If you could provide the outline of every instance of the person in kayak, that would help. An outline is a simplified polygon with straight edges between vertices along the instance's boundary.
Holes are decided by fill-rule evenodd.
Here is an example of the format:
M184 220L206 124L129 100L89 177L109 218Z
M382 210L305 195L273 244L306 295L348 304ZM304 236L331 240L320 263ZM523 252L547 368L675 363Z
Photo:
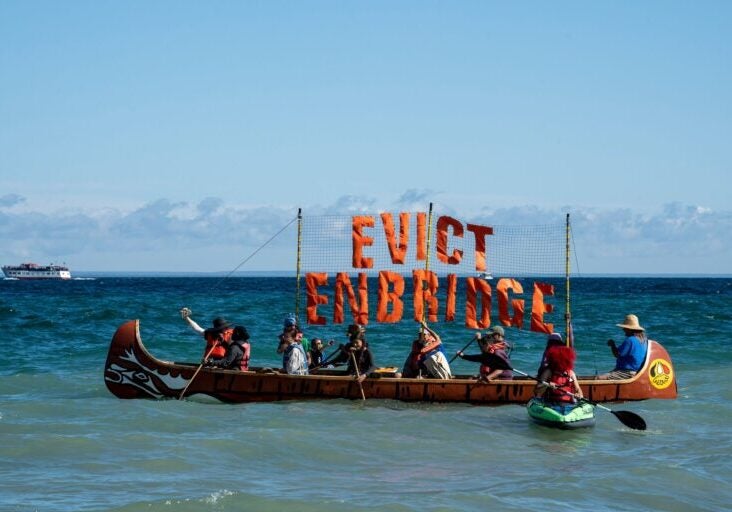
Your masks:
M457 351L456 355L462 359L481 363L479 380L484 381L490 381L497 378L503 380L509 380L514 377L510 369L512 367L509 355L509 346L505 339L505 330L500 326L495 326L489 331L489 335L481 337L479 333L475 333L482 353L473 355L466 355L461 351Z
M624 323L615 324L623 329L625 336L624 340L620 346L616 346L615 341L610 339L607 343L616 359L615 369L605 374L598 376L598 379L628 379L634 376L641 368L645 359L648 346L647 337L644 329L639 323L639 319L635 314L630 314L625 317Z
M547 338L546 345L539 368L537 371L537 375L540 375L547 367L548 369L547 355L550 349L555 346L559 346L564 345L561 334L557 333L550 333Z
M534 390L534 397L542 397L547 405L571 405L577 403L577 398L582 398L583 394L574 371L574 363L576 359L576 354L573 348L562 345L553 345L546 350L546 367L538 376L539 381Z

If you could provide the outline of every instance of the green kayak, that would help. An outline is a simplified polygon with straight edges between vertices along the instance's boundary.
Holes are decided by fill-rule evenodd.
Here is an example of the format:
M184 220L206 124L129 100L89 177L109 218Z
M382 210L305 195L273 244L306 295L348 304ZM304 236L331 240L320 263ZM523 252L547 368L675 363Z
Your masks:
M594 405L584 402L574 405L564 405L548 404L539 398L532 398L527 404L527 411L530 418L536 423L542 425L563 429L571 429L591 427L595 425L595 409Z

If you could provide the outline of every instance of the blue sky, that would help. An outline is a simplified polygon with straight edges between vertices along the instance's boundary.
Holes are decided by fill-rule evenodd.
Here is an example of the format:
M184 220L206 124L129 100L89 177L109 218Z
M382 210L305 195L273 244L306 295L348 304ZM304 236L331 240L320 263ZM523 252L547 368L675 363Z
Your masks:
M294 217L299 206L307 213L424 209L433 201L436 210L487 223L546 223L571 214L580 272L592 273L732 273L732 151L732 2L385 2L97 1L50 2L5 0L0 3L0 259L2 263L66 261L73 269L95 271L228 271ZM291 257L262 257L241 270L291 268Z

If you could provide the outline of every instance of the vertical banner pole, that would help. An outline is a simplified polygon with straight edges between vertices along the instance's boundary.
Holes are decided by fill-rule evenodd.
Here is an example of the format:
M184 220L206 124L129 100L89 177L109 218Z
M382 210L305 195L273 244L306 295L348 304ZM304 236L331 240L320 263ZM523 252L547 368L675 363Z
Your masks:
M429 272L430 255L430 248L432 233L432 224L433 208L433 204L431 201L429 204L428 221L428 226L426 248L425 271ZM427 306L424 300L424 294L423 296L423 305L422 320L426 322L427 312ZM428 284L423 282L423 290L427 288Z
M297 245L296 279L296 293L295 316L296 321L298 325L300 324L299 317L300 295L301 259L302 222L302 209L299 207L297 216L298 220Z
M570 300L570 214L566 213L566 237L565 260L565 293L566 297L565 301L565 342L567 346L571 346L573 343L571 339L571 323Z

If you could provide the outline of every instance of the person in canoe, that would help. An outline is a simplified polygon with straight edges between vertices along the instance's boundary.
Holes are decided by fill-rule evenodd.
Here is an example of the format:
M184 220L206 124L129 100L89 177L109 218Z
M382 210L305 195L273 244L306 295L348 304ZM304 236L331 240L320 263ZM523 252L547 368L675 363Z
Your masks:
M219 358L210 358L205 362L205 366L228 369L234 369L244 371L248 371L248 367L250 358L250 351L249 334L245 327L241 326L236 326L229 341L225 341L226 349L225 357Z
M325 348L333 345L335 341L331 340L326 344L324 344L321 338L313 338L311 348L309 352L310 357L309 358L309 369L312 370L320 368L326 364L324 362L326 358L325 353Z
M462 359L481 363L479 380L484 381L490 381L494 379L509 380L514 377L510 369L512 366L508 351L508 344L505 339L505 330L500 326L494 326L486 336L481 336L480 333L475 333L482 353L473 355L465 355L461 350L455 354Z
M598 379L628 379L634 376L641 368L645 359L648 346L645 330L639 323L638 317L634 314L630 314L625 317L624 323L615 324L623 329L625 336L624 340L620 346L616 346L615 341L610 339L607 343L616 359L616 363L614 369L603 375L598 376Z
M416 378L423 374L433 378L446 379L452 378L451 370L443 349L441 338L434 330L430 329L424 321L422 321L420 330L417 335L417 339L413 341L410 353L405 362L402 371L402 377L409 378Z
M278 336L278 342L277 353L280 354L284 353L285 350L294 339L297 331L297 327L293 324L291 325L286 325L283 330Z
M356 337L351 344L349 349L348 373L354 376L361 382L369 375L374 372L376 368L372 354L365 339L360 337Z
M289 313L284 317L283 326L283 330L279 337L281 341L283 335L289 333L302 345L308 360L308 365L310 365L310 352L311 346L310 342L298 325L297 318L294 313ZM282 353L282 346L280 343L280 348L278 348L278 353Z
M365 333L365 327L358 324L352 324L348 326L346 334L348 337L348 342L345 344L339 344L338 348L321 363L321 366L329 365L338 366L345 364L350 364L350 353L355 341L360 339L364 345L368 346Z
M535 386L534 397L541 397L547 405L567 406L577 404L577 398L582 398L583 394L574 371L574 363L576 359L576 354L573 348L562 345L552 345L546 351L546 366L538 376L538 380L542 381Z
M230 342L233 331L233 325L221 317L214 318L212 324L212 328L204 329L190 317L191 311L189 308L185 307L180 310L181 316L189 325L194 331L202 335L206 342L203 359L211 358L223 358L226 354L226 345Z
M280 338L279 352L283 353L283 369L285 373L296 375L308 375L308 371L307 358L304 350L302 346L291 333L284 333Z

